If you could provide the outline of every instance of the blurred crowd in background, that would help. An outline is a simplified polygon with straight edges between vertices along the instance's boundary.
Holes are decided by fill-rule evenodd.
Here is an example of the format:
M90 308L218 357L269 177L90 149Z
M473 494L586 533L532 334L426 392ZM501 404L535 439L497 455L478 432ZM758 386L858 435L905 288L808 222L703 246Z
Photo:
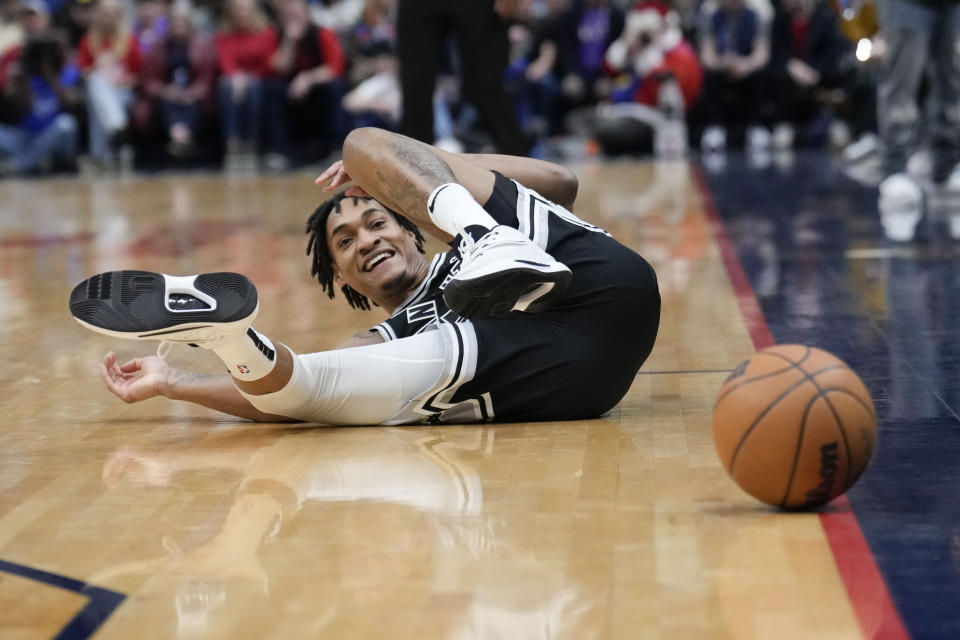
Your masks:
M877 77L869 39L845 36L844 23L857 18L862 6L830 4L835 0L674 0L670 5L657 1L589 0L0 0L0 169L4 175L78 171L95 173L172 167L221 166L230 171L273 170L322 162L337 150L352 127L374 125L404 132L451 150L508 152L563 159L574 148L607 155L683 152L687 145L715 154L727 149L845 148L851 160L875 148ZM479 7L473 14L437 19L450 21L449 30L430 30L429 5L440 13ZM657 143L658 132L670 120L681 126L670 148ZM493 34L503 33L503 56ZM509 113L497 111L501 93ZM440 40L437 56L425 46Z

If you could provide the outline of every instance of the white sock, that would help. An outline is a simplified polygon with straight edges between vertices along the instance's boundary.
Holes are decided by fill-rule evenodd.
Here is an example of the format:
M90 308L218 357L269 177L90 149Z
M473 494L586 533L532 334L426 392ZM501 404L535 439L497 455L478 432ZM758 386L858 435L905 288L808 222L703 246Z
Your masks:
M270 340L250 327L245 333L226 336L211 349L218 356L227 367L232 377L239 380L250 381L262 378L272 371L276 363L276 349Z
M427 200L427 208L430 219L436 226L452 235L467 235L477 240L478 236L490 230L498 224L473 197L467 189L458 183L445 183L433 190ZM473 229L469 227L480 227Z

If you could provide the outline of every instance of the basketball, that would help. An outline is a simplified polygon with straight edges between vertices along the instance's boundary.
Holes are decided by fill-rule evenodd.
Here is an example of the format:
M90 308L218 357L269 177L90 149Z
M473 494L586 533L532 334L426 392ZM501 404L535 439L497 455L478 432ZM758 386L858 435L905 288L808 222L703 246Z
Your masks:
M713 410L713 431L716 450L726 471L743 490L763 502L786 509L807 509L819 506L844 493L855 483L869 462L876 438L874 405L861 379L840 359L820 349L801 345L778 345L759 352L738 365L719 390Z

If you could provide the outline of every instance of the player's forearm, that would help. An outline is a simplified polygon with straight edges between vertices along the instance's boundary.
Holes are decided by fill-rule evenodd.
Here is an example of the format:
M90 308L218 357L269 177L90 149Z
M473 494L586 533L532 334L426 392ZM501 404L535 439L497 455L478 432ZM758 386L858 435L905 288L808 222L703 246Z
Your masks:
M292 422L290 418L265 413L258 410L238 391L229 375L200 374L179 370L172 370L167 377L163 391L163 395L171 399L187 401L228 414L261 422Z
M468 154L464 156L471 161L487 169L496 171L536 191L550 200L568 209L572 210L578 189L578 179L572 171L562 166L542 160L517 156L493 154Z

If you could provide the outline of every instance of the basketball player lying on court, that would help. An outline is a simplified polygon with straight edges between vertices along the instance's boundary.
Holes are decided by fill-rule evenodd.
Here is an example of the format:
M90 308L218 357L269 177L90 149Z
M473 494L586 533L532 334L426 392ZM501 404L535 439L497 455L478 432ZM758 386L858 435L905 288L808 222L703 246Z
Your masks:
M100 372L109 390L129 403L156 396L190 401L237 416L271 422L291 419L332 425L401 424L444 422L565 420L599 417L624 396L653 345L659 322L660 298L654 271L643 258L570 212L577 189L576 177L560 166L528 158L452 154L387 131L367 128L351 131L344 144L342 158L316 180L330 192L351 181L353 185L319 206L308 221L308 254L312 254L312 271L331 298L339 287L351 306L367 309L372 302L391 316L333 351L298 355L250 327L259 307L254 285L240 274L219 273L180 277L137 271L108 272L79 283L70 297L70 309L78 321L94 331L121 338L189 343L215 352L231 375L201 375L175 370L157 357L138 358L119 366L112 352L103 361ZM451 250L426 260L418 227L451 244Z

